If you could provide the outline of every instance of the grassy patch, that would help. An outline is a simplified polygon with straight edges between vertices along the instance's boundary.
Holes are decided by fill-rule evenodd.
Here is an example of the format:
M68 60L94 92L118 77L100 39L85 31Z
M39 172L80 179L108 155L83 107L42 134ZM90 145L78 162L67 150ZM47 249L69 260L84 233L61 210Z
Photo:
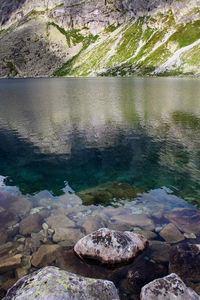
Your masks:
M181 25L177 26L177 29L175 33L171 36L170 40L178 43L180 48L187 46L193 43L197 40L200 39L200 20L198 20L192 23L188 23L185 25Z
M40 10L42 11L32 10L30 12L26 14L25 18L28 18L32 16L43 15L48 11L46 10L42 10L44 11Z
M128 64L124 64L123 66L116 66L109 69L108 69L104 72L97 73L98 76L101 77L119 76L121 77L130 76L134 74L135 72L134 67L133 69L132 65Z
M115 50L115 51L106 66L108 68L113 66L114 65L124 61L134 55L135 52L137 48L142 35L142 26L144 23L144 18L139 18L139 19L126 29L122 35L122 37Z
M118 27L119 29L120 24L116 25L112 24L110 25L104 29L105 34L106 33L109 33L114 32Z
M53 76L64 76L71 75L71 73L73 69L74 64L78 58L85 49L87 49L90 44L95 42L98 38L98 35L93 36L95 35L89 34L88 36L84 36L79 33L81 31L77 29L74 29L68 32L54 23L48 23L48 25L52 25L56 27L61 33L65 35L67 42L68 46L70 47L79 43L82 43L82 47L80 51L74 56L65 63L62 66L62 67L54 71Z
M75 45L79 43L84 42L82 41L86 38L78 32L80 32L80 30L78 29L73 29L69 31L64 31L66 30L55 23L53 22L48 22L48 25L51 25L55 27L64 35L65 35L67 42L68 46L71 47L73 45Z

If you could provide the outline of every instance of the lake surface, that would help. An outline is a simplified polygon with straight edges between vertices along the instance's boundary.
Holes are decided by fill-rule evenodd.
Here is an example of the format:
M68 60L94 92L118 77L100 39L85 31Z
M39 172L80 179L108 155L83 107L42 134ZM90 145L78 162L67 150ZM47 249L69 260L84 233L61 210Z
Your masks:
M0 80L0 175L7 176L6 184L16 186L25 194L32 194L45 190L50 190L55 195L61 194L66 182L76 192L111 181L127 182L146 191L164 186L173 190L176 194L193 203L199 203L200 191L200 81L193 79L155 78L90 78L80 79L68 78L66 79L36 79Z
M85 276L112 280L119 290L120 299L139 300L140 288L149 281L164 276L169 273L170 254L176 245L193 244L200 244L200 211L195 208L200 206L200 81L196 79L152 78L69 78L53 79L30 79L0 80L0 299L4 296L8 288L21 277L47 265L54 265L71 272ZM144 235L150 243L146 250L128 265L109 268L79 259L73 252L74 245L82 237L102 227L123 231L127 230ZM197 269L197 275L192 279L186 274L184 278L188 285L199 293L200 287L198 266L196 260L189 262L190 270ZM49 247L60 246L57 254L49 255ZM19 253L20 264L10 266L11 258L15 259ZM176 272L187 269L178 266ZM43 259L40 250L43 246L44 254ZM38 262L34 263L34 257L38 257Z

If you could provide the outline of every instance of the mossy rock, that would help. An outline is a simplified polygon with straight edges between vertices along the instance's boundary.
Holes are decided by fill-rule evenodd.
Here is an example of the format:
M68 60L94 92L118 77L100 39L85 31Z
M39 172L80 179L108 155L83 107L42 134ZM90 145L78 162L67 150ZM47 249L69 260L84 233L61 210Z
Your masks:
M85 205L89 205L93 204L96 205L100 204L104 205L108 205L114 202L116 202L120 200L133 200L137 195L139 193L144 192L141 189L132 187L129 183L123 182L113 181L115 182L108 182L108 183L97 186L94 188L89 189L79 192L78 195L83 201L84 206Z

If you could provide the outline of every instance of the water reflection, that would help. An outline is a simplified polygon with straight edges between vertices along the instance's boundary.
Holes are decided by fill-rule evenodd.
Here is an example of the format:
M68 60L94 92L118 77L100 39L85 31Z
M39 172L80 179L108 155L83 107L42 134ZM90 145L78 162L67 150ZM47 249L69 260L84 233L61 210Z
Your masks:
M131 78L110 78L74 79L0 80L0 174L9 176L9 183L19 186L22 191L32 193L45 189L51 190L56 194L60 193L66 179L72 187L76 191L106 182L115 180L128 182L135 186L144 188L146 190L163 186L179 188L179 193L191 201L197 201L200 190L199 126L200 122L200 104L199 100L200 88L198 80L163 78L153 79Z

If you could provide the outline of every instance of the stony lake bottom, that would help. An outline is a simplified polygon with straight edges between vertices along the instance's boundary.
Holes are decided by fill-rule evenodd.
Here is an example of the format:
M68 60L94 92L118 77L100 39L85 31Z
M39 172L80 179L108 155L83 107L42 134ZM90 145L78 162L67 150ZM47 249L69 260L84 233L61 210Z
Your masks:
M121 299L138 299L141 286L155 278L164 276L170 272L170 252L176 244L194 243L200 245L200 79L166 78L54 78L50 79L0 79L0 227L0 298L4 295L7 289L19 278L43 266L54 265L81 275L112 280L119 289ZM82 261L73 254L73 246L81 237L102 227L118 230L128 230L141 233L149 240L149 246L146 251L129 264L124 266L106 266L98 265L94 262ZM200 294L200 281L185 274L185 282ZM170 226L177 228L176 239L170 235ZM132 277L137 271L140 277Z

